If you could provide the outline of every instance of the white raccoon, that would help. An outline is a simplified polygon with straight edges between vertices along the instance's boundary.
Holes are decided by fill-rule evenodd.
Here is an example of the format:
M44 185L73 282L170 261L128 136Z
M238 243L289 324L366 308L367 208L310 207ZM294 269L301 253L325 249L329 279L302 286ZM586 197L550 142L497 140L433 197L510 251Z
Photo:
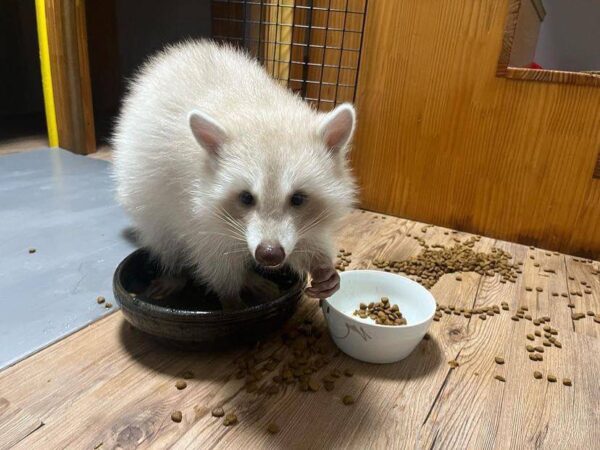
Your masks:
M164 284L173 290L178 283L170 283L184 267L218 294L225 308L239 307L239 295L248 267L255 261L264 267L277 268L285 264L300 273L310 272L314 280L308 294L322 298L331 295L340 284L332 263L334 252L332 235L337 223L353 205L356 188L346 157L355 122L355 113L351 104L342 104L329 113L320 113L272 79L257 62L241 51L206 41L183 43L169 47L149 60L134 79L124 102L113 140L118 199L132 217L142 243L158 257L165 271Z

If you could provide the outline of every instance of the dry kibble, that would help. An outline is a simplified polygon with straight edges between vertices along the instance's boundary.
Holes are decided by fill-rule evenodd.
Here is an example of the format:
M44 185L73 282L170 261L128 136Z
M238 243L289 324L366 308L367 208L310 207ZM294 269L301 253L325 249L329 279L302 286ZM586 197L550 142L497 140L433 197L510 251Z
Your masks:
M556 382L557 380L556 376L552 375L553 374L548 374L547 379L550 382Z
M526 291L532 291L532 287L526 287L526 289L525 287Z
M450 360L452 361L448 361L449 366L453 369L457 368L459 365L459 363L455 360Z
M496 356L495 358L495 362L498 364L504 364L505 361L504 360L502 357Z
M529 352L534 352L535 348L531 345L526 345L526 350Z
M182 412L180 411L175 411L171 413L171 418L173 422L180 423L182 420Z
M353 315L358 316L363 319L368 318L375 321L376 324L391 326L400 326L408 324L400 311L398 305L394 304L394 305L391 304L388 297L382 297L380 302L376 303L372 302L368 304L360 303L359 308L354 311Z
M109 309L112 308L113 304L112 306L112 303L107 302L106 304L105 302L105 308Z
M535 330L535 336L541 337L542 335L540 331L539 330Z
M572 381L568 378L564 378L562 382L563 382L563 385L568 386L572 386Z
M237 416L233 413L228 413L225 417L223 423L224 426L231 426L237 424L238 422Z
M527 334L527 339L533 341L535 340L535 338L533 334Z
M178 380L175 385L178 390L182 390L186 388L187 386L187 382L183 380Z
M309 390L313 392L317 392L320 388L321 386L319 382L314 379L310 379L308 382L308 386Z
M342 399L343 404L346 405L351 405L354 403L354 399L353 396L349 395L345 395Z
M534 371L534 373L533 374L535 379L541 379L543 378L543 374L542 373L538 371Z
M462 277L460 276L456 276L456 280L458 281L462 281Z
M506 381L504 377L500 375L495 375L495 377L494 378L499 381L504 382Z
M36 249L35 248L31 248L27 251L31 254L36 253Z
M213 417L217 417L219 418L224 416L225 414L224 409L221 407L215 407L211 412L211 413Z
M539 292L543 292L543 288L541 287L536 287L536 291Z
M280 430L279 426L275 423L273 422L268 425L267 430L270 434L275 434L279 432Z
M102 296L98 296L96 300L98 304L101 304L105 302L105 298Z

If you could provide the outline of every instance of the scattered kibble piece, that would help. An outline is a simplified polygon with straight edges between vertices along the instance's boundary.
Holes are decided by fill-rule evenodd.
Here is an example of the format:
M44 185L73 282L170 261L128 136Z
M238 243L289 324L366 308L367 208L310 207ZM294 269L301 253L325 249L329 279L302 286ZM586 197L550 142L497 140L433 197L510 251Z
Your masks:
M563 385L568 386L572 386L572 381L568 378L563 378Z
M462 281L462 277L460 276L456 276L456 280L458 281Z
M224 409L221 407L215 407L211 412L212 416L215 417L219 418L224 416L225 414Z
M105 302L105 298L102 296L98 296L96 300L98 304L101 304Z
M450 360L452 361L448 361L449 366L453 369L457 368L459 365L459 363L455 360Z
M543 288L541 287L536 287L536 291L539 292L543 292Z
M553 374L548 374L547 379L550 382L556 382L557 380L556 376L552 375Z
M237 416L233 413L228 413L225 417L223 423L224 426L232 426L238 423L238 421Z
M345 395L342 399L343 404L346 405L351 405L354 403L354 399L353 396L349 395Z
M31 254L36 253L36 249L35 248L31 248L27 251Z
M502 357L496 356L495 358L495 362L498 364L504 364L505 361L504 360Z
M534 371L534 373L533 374L535 379L541 379L543 378L543 374L542 373L538 371Z
M187 382L183 380L178 380L175 384L175 385L178 390L182 390L186 388L187 386Z
M500 375L495 375L495 377L494 378L499 381L504 382L506 381L504 377Z
M107 302L106 304L105 302L105 308L109 309L112 308L113 304L112 306L112 303Z
M173 422L180 423L182 420L182 412L180 411L173 411L171 414L171 418Z

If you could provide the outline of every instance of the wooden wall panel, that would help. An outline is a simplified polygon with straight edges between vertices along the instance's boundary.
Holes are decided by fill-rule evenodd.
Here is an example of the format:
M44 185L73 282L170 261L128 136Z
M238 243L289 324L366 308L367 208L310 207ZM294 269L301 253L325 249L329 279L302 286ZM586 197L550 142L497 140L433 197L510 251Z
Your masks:
M600 180L592 178L600 144L600 87L547 83L506 79L495 76L509 2L492 0L470 1L377 0L369 3L357 95L359 116L353 161L362 189L362 204L365 208L491 236L588 256L600 257Z
M81 154L93 153L96 149L91 87L88 56L85 5L83 0L72 1L60 0L46 0L45 5L53 89L57 123L59 146L65 149Z

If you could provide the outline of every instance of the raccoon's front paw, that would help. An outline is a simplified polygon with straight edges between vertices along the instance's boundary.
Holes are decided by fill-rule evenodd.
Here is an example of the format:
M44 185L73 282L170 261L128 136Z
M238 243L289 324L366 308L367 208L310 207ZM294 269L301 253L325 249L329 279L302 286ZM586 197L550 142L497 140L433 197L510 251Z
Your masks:
M332 265L325 266L320 266L316 268L310 273L312 280L311 286L305 290L308 296L322 299L327 298L334 294L339 288L340 282L340 278L338 273Z
M174 295L183 289L187 283L187 279L183 277L162 276L151 281L151 282L144 293L145 296L156 300L161 300L172 295Z

